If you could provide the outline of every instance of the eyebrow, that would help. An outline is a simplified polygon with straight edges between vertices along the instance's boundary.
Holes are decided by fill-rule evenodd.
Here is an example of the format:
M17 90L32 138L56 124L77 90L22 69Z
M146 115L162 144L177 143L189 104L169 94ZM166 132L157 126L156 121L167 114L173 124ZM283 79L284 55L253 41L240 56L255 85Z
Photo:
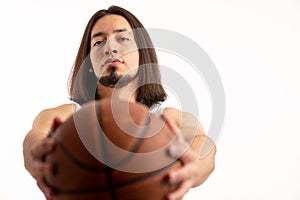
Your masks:
M131 33L125 28L121 29L117 29L113 30L113 33L117 33L126 32ZM92 39L96 37L107 35L103 32L96 32L98 33L94 33L92 36Z

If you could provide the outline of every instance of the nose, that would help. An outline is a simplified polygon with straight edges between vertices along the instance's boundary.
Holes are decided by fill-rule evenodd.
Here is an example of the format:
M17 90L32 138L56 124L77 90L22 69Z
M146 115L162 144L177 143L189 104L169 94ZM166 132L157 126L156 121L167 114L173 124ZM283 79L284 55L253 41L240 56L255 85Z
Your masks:
M114 39L107 39L107 40L104 52L106 56L107 56L111 55L116 54L118 53L117 46L113 40Z
M107 50L105 51L105 55L109 56L110 55L116 54L119 52L115 49L111 50Z

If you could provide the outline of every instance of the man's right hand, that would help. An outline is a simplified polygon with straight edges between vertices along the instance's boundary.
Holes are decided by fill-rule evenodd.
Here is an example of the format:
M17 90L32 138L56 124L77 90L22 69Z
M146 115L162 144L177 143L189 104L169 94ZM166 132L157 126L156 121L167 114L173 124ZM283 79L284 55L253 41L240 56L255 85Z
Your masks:
M36 179L38 187L39 187L44 194L47 200L49 200L53 199L53 194L54 196L53 190L49 187L47 185L45 181L44 182L44 177L53 173L54 166L52 164L44 162L43 159L46 154L50 153L54 150L55 146L54 140L53 138L49 138L47 137L38 142L35 146L33 146L30 153L31 157L31 163L28 170L32 176Z
M36 179L38 187L39 187L44 194L47 200L52 200L54 196L54 193L52 189L48 186L47 185L44 179L45 176L48 176L52 174L54 170L54 166L53 164L44 162L44 157L55 149L55 142L53 138L49 137L52 133L53 134L57 127L62 123L60 119L56 118L55 118L50 132L48 136L42 139L33 145L30 150L29 157L30 162L27 162L26 168L32 176L32 177ZM34 132L34 129L30 131Z

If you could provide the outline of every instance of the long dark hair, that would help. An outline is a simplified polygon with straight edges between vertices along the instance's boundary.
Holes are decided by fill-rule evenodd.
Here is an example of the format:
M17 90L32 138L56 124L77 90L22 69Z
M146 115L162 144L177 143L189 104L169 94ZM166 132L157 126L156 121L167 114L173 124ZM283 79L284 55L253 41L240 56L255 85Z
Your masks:
M165 100L167 95L161 83L161 77L158 65L157 56L150 37L143 25L132 13L118 6L112 6L105 10L100 10L93 15L89 21L85 29L73 68L72 69L69 80L69 90L70 98L80 104L83 104L91 100L98 99L96 87L97 87L97 79L94 73L90 73L89 70L92 66L89 56L90 52L91 32L92 29L97 20L107 15L114 14L119 15L125 18L133 29L137 29L140 31L133 31L139 54L139 66L138 75L140 87L137 90L137 94L136 101L150 107Z

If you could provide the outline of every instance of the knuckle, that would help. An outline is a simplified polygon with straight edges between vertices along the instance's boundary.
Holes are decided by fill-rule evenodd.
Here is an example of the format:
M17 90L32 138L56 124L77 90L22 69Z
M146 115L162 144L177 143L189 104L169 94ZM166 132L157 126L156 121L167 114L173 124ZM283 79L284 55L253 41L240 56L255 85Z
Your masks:
M33 167L33 170L32 171L35 175L35 177L39 177L42 176L44 168L43 165L39 164L35 164Z

